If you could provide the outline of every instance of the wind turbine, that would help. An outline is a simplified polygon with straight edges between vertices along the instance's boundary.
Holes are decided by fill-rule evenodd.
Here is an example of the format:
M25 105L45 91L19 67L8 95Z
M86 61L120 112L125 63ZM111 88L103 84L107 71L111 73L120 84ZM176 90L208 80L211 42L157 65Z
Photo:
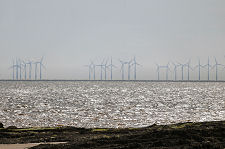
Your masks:
M216 70L216 81L218 81L218 66L225 66L223 65L218 63L215 57L214 56L215 60L215 64L212 68L212 70L215 66Z
M107 78L107 67L108 69L107 65L108 61L107 59L104 65L104 69L105 77L105 81Z
M177 78L177 67L181 66L180 65L179 63L178 65L172 62L172 63L174 66L174 79L176 82Z
M159 74L160 68L165 68L166 70L166 80L168 80L168 71L170 70L169 67L169 63L166 64L168 65L161 65L161 66L157 64L155 65L157 65L158 79L159 81Z
M16 64L14 60L13 59L13 64L10 68L14 69L13 70L13 81L15 78L15 69L13 68L16 68L16 80L18 80L19 79L19 68L20 70L21 71L21 67L18 62L18 59L16 59ZM20 71L20 75L21 73ZM21 78L21 77L20 76L20 78Z
M159 76L160 66L157 64L156 63L157 67L157 71L156 69L157 73L157 78L159 81Z
M110 65L106 66L109 67L110 67L110 68L111 77L110 75L111 79L112 81L113 75L112 73L113 67L117 67L113 65L112 61L112 57L111 56L111 61Z
M182 81L183 79L183 73L185 64L184 66L184 64L179 64L181 65L182 77Z
M33 63L35 64L35 80L37 80L37 69L38 63L40 68L40 70L39 68L40 74L40 81L42 78L42 67L46 68L45 67L43 64L43 55L41 59L41 60L37 62Z
M34 62L35 66L35 80L37 80L37 68L38 62Z
M184 64L179 63L181 67L182 77L182 82L184 79L184 67L187 67L188 65L188 77L189 77L189 68L190 68L188 63L191 61L189 59L189 62ZM188 79L189 79L189 78L188 78Z
M85 65L85 67L88 67L89 73L89 80L91 80L91 76L92 66L90 63L89 65Z
M16 58L16 80L20 79L18 77L18 71L20 66L18 64L18 60Z
M27 71L26 73L27 69L26 70L27 66L26 68L27 64L25 61L22 61L24 68L24 78L26 81L27 77Z
M22 77L22 64L20 58L19 60L19 64L16 64L19 66L19 70L20 74L19 73L20 79L21 81Z
M190 76L189 78L190 70L190 69L193 70L190 66L190 61L192 60L189 60L187 64L186 62L186 66L188 69L188 82L189 80Z
M93 62L92 60L91 63L93 70L93 78L95 81L95 68L96 66Z
M15 69L14 68L18 66L16 65L15 64L14 59L13 61L13 65L8 69L13 69L12 78L14 81L15 79Z
M14 67L16 67L15 63L14 65L14 59L13 62L13 67L12 65L13 73L13 81L14 79Z
M210 61L208 56L208 63L202 67L206 67L207 65L208 75L208 80L209 82L210 74L210 69L209 68L213 66L210 65Z
M43 61L43 55L41 59L41 60L39 64L40 64L40 81L42 78L42 65L44 68Z
M104 62L104 58L102 62L100 65L96 65L96 66L100 66L101 70L101 79L102 81L103 73Z
M121 64L122 77L122 80L124 80L124 65L128 63L121 60L119 60Z
M131 61L127 62L128 66L128 80L130 80L130 73L132 64L131 66L131 64L133 60L129 60Z
M201 68L205 68L204 67L202 64L201 66L200 59L198 59L198 65L194 67L197 68L198 68L199 73L197 74L199 75L198 78L199 82L201 79Z
M13 61L13 67L12 65L13 73L13 81L14 79L14 68L15 64L14 63L14 59Z
M31 80L31 76L32 66L32 61L29 61L25 64L29 65L29 80Z
M168 75L169 67L169 63L165 66L162 67L166 68L166 80L168 80Z
M134 65L134 80L136 80L136 69L137 65L141 65L136 62L136 57L134 55L133 64L131 65Z

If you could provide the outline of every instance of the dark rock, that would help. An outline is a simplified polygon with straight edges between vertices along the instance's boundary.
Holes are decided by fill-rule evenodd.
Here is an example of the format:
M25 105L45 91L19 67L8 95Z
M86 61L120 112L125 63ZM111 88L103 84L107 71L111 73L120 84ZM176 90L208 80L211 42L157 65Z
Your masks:
M7 129L17 129L17 127L15 126L11 126L7 127Z
M4 128L2 123L0 123L0 128Z
M148 126L148 128L156 127L157 125L155 123L152 125Z

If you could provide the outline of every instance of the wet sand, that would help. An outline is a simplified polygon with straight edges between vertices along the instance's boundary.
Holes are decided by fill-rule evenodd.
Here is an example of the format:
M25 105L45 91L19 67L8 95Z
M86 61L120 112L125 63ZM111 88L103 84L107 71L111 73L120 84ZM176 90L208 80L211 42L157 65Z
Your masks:
M39 145L39 143L32 143L30 144L0 144L0 149L25 149L35 146Z
M48 142L46 143L33 143L19 144L0 144L0 149L25 149L40 145L41 144L62 144L67 142Z
M188 123L184 123L168 125L152 125L148 127L138 128L90 128L90 129L70 127L59 127L37 128L24 128L6 129L4 128L0 129L0 144L29 143L52 142L68 142L63 144L40 144L36 146L30 147L33 149L43 149L45 148L50 149L66 149L77 148L75 149L83 148L81 149L90 148L112 149L121 148L126 148L143 149L147 148L162 149L162 148L173 149L183 148L188 149L196 148L201 149L209 148L210 149L225 149L225 121L213 121L215 122Z

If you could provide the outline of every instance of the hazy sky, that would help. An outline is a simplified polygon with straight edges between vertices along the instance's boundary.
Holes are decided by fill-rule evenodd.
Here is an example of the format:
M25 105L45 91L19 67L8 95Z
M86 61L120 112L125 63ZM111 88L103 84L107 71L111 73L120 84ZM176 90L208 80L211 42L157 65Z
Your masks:
M102 58L109 58L112 56L116 66L118 67L114 72L116 80L121 78L120 69L121 66L117 59L127 60L127 61L134 56L143 67L138 67L138 79L155 79L157 75L155 71L156 67L155 63L165 64L169 61L180 62L185 63L190 57L193 65L197 65L197 57L201 58L202 63L206 63L208 55L213 62L213 56L216 56L220 62L225 64L225 0L0 0L0 78L3 79L11 78L12 70L8 69L12 63L12 59L19 58L24 59L37 60L44 55L44 63L47 69L43 73L45 79L88 79L88 69L84 67L92 59L96 64L101 62ZM98 71L97 77L99 77L99 68Z

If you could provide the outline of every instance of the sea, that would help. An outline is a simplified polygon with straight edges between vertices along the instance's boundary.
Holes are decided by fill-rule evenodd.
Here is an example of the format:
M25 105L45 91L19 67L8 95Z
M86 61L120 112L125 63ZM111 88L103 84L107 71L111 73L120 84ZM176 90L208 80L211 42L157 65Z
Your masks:
M41 127L64 126L69 126L91 128L111 128L142 127L149 126L154 124L161 125L188 122L216 121L225 120L225 82L157 82L105 81L0 81L0 122L6 127L10 126L23 127Z

